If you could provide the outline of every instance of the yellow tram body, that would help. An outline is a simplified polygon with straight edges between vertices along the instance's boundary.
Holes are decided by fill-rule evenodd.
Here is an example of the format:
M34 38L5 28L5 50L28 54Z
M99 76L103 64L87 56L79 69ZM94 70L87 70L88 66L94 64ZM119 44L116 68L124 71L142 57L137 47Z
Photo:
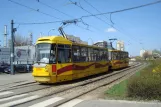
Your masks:
M48 37L43 37L38 39L36 43L36 57L37 61L36 62L33 66L33 72L32 74L35 80L36 81L42 83L55 83L59 82L72 80L77 79L104 72L108 72L110 66L110 62L108 59L108 50L107 48L103 48L81 44L75 43L67 39L60 36L50 36Z
M114 50L109 50L109 52L110 58L108 58L112 61L110 61L111 65L111 69L116 70L114 69L119 69L124 68L129 66L129 63L128 52L117 50L116 50L112 49Z

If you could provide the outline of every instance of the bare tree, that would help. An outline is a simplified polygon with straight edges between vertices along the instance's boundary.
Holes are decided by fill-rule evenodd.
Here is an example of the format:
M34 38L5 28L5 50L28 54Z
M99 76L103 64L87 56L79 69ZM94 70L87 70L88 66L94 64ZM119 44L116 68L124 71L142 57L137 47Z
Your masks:
M29 38L26 37L19 34L15 34L15 38L14 39L15 43L14 41L15 46L22 46L30 44L29 43Z

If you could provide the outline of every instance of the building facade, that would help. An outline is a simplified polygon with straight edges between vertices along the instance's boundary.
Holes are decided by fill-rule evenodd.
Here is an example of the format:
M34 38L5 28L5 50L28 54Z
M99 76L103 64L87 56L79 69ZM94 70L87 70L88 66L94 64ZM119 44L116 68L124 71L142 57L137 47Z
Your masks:
M124 51L125 50L124 46L124 42L122 41L117 41L116 45L116 49L119 50Z
M14 50L14 63L17 64L28 64L26 63L31 64L35 61L36 54L35 56L35 46L30 46L31 45L27 46L16 46ZM11 53L10 52L10 48L1 47L0 50L0 63L10 63L10 57Z

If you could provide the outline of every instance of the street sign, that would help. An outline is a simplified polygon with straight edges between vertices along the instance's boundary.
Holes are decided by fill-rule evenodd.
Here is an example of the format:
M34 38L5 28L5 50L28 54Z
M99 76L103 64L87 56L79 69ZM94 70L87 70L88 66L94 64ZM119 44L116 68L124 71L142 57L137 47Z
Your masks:
M16 49L15 52L15 57L18 59L26 59L30 52L30 48L29 50L27 49Z

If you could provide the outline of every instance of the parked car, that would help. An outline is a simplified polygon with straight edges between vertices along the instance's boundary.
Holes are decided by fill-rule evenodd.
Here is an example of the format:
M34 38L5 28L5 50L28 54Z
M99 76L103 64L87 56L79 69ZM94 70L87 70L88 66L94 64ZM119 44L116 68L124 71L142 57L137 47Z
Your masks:
M4 73L4 70L10 66L9 64L1 64L0 67L0 72Z
M29 64L29 69L27 69L27 64L18 64L14 66L15 73L16 72L21 73L32 72L32 66L33 65ZM11 72L11 66L7 66L3 67L0 67L0 69L4 74L5 73L10 74ZM1 70L2 68L4 69L2 70Z
M15 68L16 72L31 72L32 70L32 66L33 65L29 64L28 63L29 67L27 70L27 64L18 64L20 65L15 65Z
M11 67L10 66L4 69L4 73L10 74L11 72Z

